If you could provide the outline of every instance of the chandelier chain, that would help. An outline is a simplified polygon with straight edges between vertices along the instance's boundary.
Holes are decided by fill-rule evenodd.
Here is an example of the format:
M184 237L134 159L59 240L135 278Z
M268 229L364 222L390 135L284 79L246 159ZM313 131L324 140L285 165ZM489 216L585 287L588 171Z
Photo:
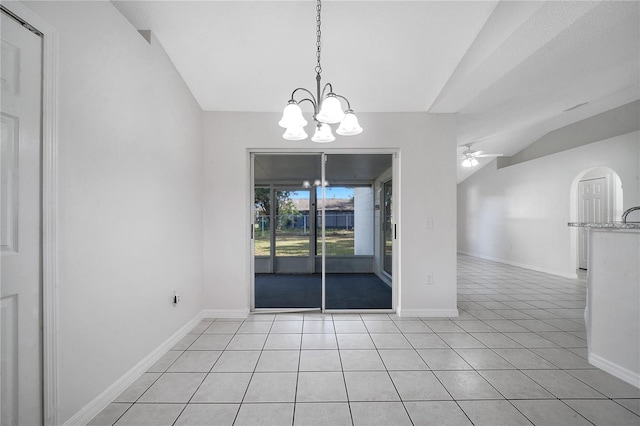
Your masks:
M318 75L322 72L321 62L321 0L317 0L317 4L316 11L317 9L316 26L317 29L316 34L317 38L316 40L316 44L317 52L316 50L317 64L315 70Z

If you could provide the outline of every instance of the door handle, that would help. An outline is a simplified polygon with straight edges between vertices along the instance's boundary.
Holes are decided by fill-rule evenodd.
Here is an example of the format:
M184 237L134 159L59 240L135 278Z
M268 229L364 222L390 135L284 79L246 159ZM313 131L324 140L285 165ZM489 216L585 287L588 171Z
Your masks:
M397 224L394 224L394 239L397 239Z

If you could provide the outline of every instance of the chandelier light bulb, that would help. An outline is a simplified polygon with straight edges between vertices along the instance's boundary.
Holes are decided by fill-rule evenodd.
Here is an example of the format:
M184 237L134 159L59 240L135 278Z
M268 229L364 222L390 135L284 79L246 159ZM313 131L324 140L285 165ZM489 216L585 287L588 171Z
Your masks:
M329 125L325 123L319 123L316 128L315 133L311 140L318 143L323 143L334 142L335 138L331 131L331 129Z
M307 138L308 136L305 131L303 127L299 126L293 126L295 127L290 127L286 129L285 133L283 134L283 138L287 140L297 141L298 140L303 140Z
M336 131L337 134L345 136L356 135L363 131L359 124L356 116L352 110L346 110L345 116L340 125Z
M316 117L319 122L333 124L341 122L344 118L345 114L342 109L339 99L333 93L329 93L325 99L322 102L320 109L320 111Z
M303 127L309 123L304 119L300 106L294 101L289 101L288 105L284 108L282 117L279 123L280 126L284 128L299 127Z

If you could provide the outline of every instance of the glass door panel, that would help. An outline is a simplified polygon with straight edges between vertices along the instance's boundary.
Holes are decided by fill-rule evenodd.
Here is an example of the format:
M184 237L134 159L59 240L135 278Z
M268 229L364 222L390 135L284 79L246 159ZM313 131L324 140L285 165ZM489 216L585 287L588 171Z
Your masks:
M374 184L379 177L392 169L392 156L388 154L326 154L324 200L321 189L318 193L318 213L317 223L324 226L324 254L322 250L322 240L318 239L317 252L324 255L325 289L325 309L333 310L392 309L392 289L388 279L378 276L376 272L382 269L379 265L376 269L376 234L380 240L380 233L376 232L377 212L375 207ZM324 207L324 225L322 222L321 207Z
M393 243L394 232L392 220L392 180L389 180L383 183L383 229L384 233L383 248L383 269L388 275L392 275Z
M254 154L252 167L254 192L253 221L254 264L253 309L286 310L319 310L322 306L322 282L321 275L315 273L315 192L304 186L304 182L309 180L313 181L320 176L320 154Z

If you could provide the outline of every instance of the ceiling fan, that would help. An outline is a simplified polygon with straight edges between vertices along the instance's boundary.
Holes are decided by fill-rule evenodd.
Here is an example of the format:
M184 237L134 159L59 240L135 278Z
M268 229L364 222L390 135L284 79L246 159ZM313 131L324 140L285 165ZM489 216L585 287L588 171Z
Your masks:
M461 153L463 154L459 158L463 160L461 164L464 167L473 167L479 164L477 158L496 157L503 156L503 154L487 153L482 152L484 151L476 151L471 149L472 143L467 144L463 145L467 149Z

